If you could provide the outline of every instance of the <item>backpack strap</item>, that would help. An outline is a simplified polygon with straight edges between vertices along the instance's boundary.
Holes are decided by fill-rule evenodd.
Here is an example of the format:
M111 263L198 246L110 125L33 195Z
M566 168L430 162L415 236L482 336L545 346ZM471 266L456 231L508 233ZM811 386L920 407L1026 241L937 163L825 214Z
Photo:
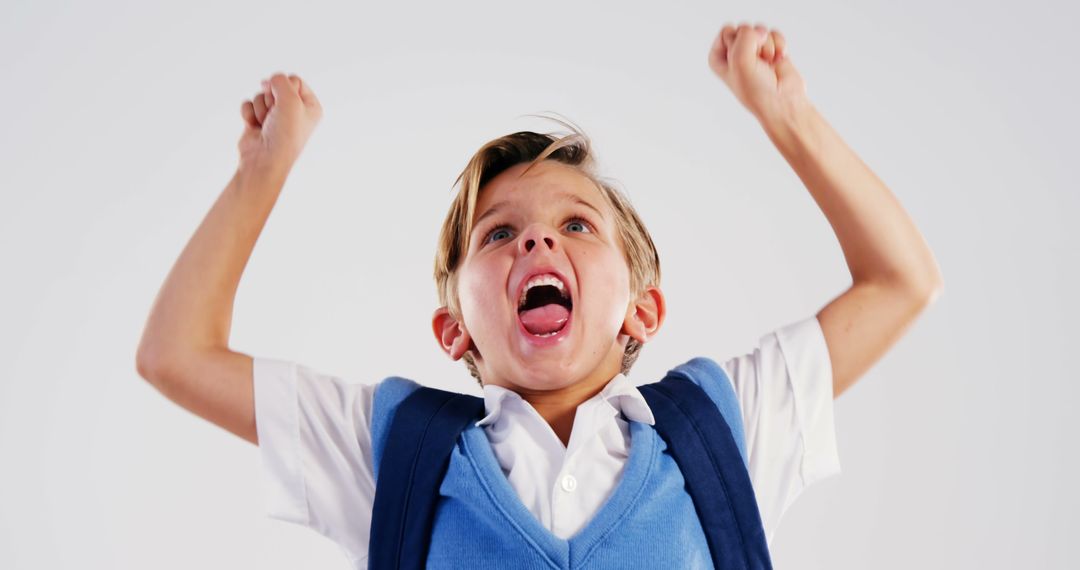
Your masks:
M396 407L388 435L390 443L384 447L379 466L369 542L369 568L385 569L394 568L420 569L425 567L440 486L448 467L450 455L460 433L472 422L481 419L484 409L484 400L478 397L426 387L418 387Z
M722 372L709 374L711 369L684 365L670 371L662 381L638 387L654 415L655 427L683 475L708 542L714 566L721 569L771 570L772 566L756 500L747 469L741 419L734 390L728 381L715 382L713 376L726 380ZM411 384L402 388L412 390L395 408L386 439L388 446L374 446L378 470L369 544L369 568L400 568L419 569L425 567L441 482L449 465L449 457L461 432L484 414L483 398Z
M708 542L714 566L718 568L755 570L772 568L766 537L742 451L720 409L701 386L677 367L661 381L638 387L654 414L656 430L666 443L669 451L683 475ZM731 392L730 398L736 398L729 382L721 382ZM735 420L742 423L736 407ZM738 435L741 440L742 431L739 425Z

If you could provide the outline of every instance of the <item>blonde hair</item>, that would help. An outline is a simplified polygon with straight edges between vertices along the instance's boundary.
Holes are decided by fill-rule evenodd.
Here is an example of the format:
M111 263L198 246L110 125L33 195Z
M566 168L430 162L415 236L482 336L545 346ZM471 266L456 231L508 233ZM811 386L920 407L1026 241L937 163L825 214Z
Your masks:
M626 196L598 174L589 138L573 124L549 117L544 117L558 122L573 131L565 136L522 131L503 136L484 144L471 158L452 187L461 184L441 229L435 261L434 274L440 304L446 306L451 316L461 322L457 290L457 271L468 250L469 237L472 232L477 200L484 185L500 173L520 163L529 163L522 175L543 160L554 160L575 168L594 183L614 212L618 232L630 273L630 289L634 298L651 286L660 286L660 262L655 246L647 230ZM626 375L637 358L642 344L632 337L626 345L620 371ZM484 385L470 350L463 357L472 376Z

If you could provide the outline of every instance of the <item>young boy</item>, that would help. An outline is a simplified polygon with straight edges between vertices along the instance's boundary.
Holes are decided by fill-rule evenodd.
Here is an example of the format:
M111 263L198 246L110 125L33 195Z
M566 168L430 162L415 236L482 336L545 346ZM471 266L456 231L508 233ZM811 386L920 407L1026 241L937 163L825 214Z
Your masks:
M609 535L596 528L625 494L619 480L639 475L655 412L627 376L643 344L658 333L666 313L658 257L649 234L628 201L594 175L587 139L579 132L561 139L524 131L492 141L479 150L459 177L462 186L443 226L435 271L440 301L431 325L439 345L453 360L462 359L483 388L484 416L462 434L455 462L480 432L485 446L475 457L489 457L506 478L491 486L504 520L543 556L589 537L595 547ZM385 447L393 391L415 389L412 382L394 377L374 384L351 383L292 362L252 357L227 348L232 302L244 265L292 166L323 113L317 97L298 77L275 74L242 109L246 129L239 143L240 167L181 255L156 300L138 351L138 373L179 405L260 446L267 476L269 516L306 525L339 543L357 569L366 567L378 461ZM781 32L744 23L724 26L709 51L709 65L757 120L804 183L836 232L854 281L850 289L812 316L763 336L756 351L718 364L699 358L682 365L714 370L701 386L712 394L723 381L735 388L742 425L731 428L745 444L745 460L766 539L771 539L784 511L806 486L839 471L831 402L877 361L942 289L939 269L917 229L882 182L852 153L807 100L803 80L791 62ZM619 555L601 552L587 562L602 567ZM432 543L432 558L449 552ZM552 567L575 566L572 562L546 562ZM628 524L612 534L637 532Z

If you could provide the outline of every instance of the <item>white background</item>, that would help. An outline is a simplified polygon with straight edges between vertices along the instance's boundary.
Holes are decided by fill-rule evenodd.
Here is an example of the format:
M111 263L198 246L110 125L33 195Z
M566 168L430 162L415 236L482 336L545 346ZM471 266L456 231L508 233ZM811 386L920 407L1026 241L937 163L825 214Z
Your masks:
M478 395L473 379L438 349L429 326L437 299L431 274L437 233L451 199L451 184L474 151L491 138L519 130L556 131L559 125L520 115L552 110L577 122L593 139L604 175L616 179L637 207L660 249L669 314L661 334L646 347L630 378L640 385L696 354L724 358L751 351L760 335L813 314L851 284L841 251L826 219L761 128L706 65L707 48L724 23L759 22L782 30L816 107L896 195L928 241L944 273L945 291L882 360L835 402L842 474L813 486L790 508L772 546L777 568L1067 568L1078 525L1076 326L1080 280L1077 182L1077 7L1068 2L800 2L588 3L448 2L390 8L387 3L7 2L0 5L0 483L0 564L5 568L347 568L336 545L312 531L263 516L257 448L175 405L135 374L135 352L149 309L170 267L236 168L241 106L274 71L301 74L323 101L325 115L286 184L244 274L235 307L230 347L247 354L287 359L366 383L394 374Z

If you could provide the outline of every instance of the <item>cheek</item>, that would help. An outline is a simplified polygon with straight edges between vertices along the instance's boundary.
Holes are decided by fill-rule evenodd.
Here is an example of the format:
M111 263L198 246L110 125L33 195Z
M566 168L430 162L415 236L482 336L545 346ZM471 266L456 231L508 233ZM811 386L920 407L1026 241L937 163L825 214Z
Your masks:
M500 268L495 264L473 263L462 267L459 279L459 299L466 326L472 329L490 322L492 318L505 309L503 286L505 282L505 270L500 274Z
M603 320L613 323L621 323L626 311L629 300L629 271L622 257L607 253L603 255L592 255L591 262L587 266L588 273L587 278L591 291L590 300L598 312L602 313Z

